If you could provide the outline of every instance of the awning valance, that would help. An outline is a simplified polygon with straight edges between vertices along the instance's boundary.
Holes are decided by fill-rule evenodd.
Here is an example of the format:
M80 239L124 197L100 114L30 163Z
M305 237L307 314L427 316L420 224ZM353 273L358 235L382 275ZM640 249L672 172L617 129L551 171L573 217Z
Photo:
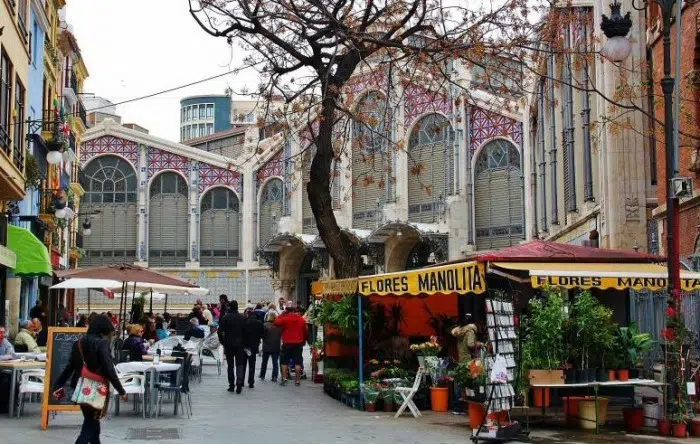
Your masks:
M455 293L483 293L486 289L486 285L483 265L474 261L409 271L376 275L351 279L324 281L316 283L312 288L313 294L320 295L348 294L357 291L363 295L374 295L379 296L394 295L401 296L430 295L440 293L450 294Z
M49 253L45 245L30 231L24 228L12 225L8 225L8 248L14 252L16 256L16 264L12 271L14 275L19 276L35 277L42 276L51 276L53 272L50 259Z
M493 262L490 266L497 269L528 272L534 289L548 286L568 288L585 288L650 290L655 291L667 288L667 268L657 264L639 263L557 263ZM683 271L681 275L681 290L686 291L693 291L700 290L700 273Z

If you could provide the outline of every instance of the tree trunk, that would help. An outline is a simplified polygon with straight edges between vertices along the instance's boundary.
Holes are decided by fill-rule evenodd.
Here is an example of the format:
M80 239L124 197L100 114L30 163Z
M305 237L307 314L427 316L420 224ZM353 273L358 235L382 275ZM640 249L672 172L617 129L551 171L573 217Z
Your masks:
M332 162L334 158L333 143L333 128L335 120L335 102L339 95L332 93L327 93L322 102L318 133L315 142L317 150L311 164L310 173L310 180L307 186L307 191L311 208L315 218L319 234L324 243L329 254L333 259L335 277L339 279L359 276L360 264L359 245L345 232L341 230L336 220L333 210L330 183Z

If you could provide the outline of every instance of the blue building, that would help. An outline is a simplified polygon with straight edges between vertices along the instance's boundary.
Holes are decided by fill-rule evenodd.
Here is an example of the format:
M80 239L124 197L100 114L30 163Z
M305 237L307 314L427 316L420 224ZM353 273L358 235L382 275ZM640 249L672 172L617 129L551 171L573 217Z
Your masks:
M181 107L181 134L180 141L183 142L192 139L208 136L218 132L225 131L232 128L231 113L231 97L224 95L204 95L198 96L186 97L180 101Z
M27 86L27 114L29 123L26 127L29 140L28 150L36 160L41 176L45 180L47 171L46 154L47 150L45 142L42 137L42 122L44 118L45 98L45 38L51 27L45 10L42 6L42 2L31 1L29 32L30 39L29 82ZM21 226L30 230L36 234L41 234L41 223L38 219L40 195L39 186L26 189L24 200L18 203L20 217L11 219L12 224ZM22 279L20 299L20 307L19 319L26 319L29 315L29 311L37 299L39 291L39 278L26 277Z

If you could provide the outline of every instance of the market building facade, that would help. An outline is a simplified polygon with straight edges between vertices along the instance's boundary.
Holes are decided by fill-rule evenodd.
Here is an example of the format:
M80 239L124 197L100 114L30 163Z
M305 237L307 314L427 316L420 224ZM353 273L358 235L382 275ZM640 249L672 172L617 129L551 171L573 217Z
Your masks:
M135 131L107 120L87 131L80 159L88 181L82 208L87 211L100 211L85 242L86 255L82 265L131 262L157 268L210 289L212 303L222 292L241 302L273 300L280 296L308 304L311 283L321 277L331 277L332 263L318 234L305 190L313 148L304 133L280 133L261 139L258 127L250 126L243 137L225 138L233 147L209 150L203 145L186 146ZM370 112L379 104L391 107L391 119L378 119L374 130L386 135L386 144L351 144L349 140L363 136L361 124L351 124L334 171L332 191L335 214L342 228L356 237L363 250L363 273L400 271L462 257L474 251L494 249L517 244L526 238L522 149L527 137L523 132L522 111L514 98L496 98L478 83L479 73L456 66L452 76L463 88L435 89L404 81L381 70L357 73L350 85L353 107ZM190 308L191 300L173 298L168 311ZM368 165L373 152L381 165ZM87 298L81 294L78 304L82 310ZM390 147L404 145L405 150Z

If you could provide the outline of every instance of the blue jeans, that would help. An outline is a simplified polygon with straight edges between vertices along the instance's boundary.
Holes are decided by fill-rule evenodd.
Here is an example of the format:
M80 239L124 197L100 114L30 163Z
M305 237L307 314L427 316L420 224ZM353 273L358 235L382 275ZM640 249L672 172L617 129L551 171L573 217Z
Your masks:
M462 396L462 385L455 383L453 385L453 400L452 411L462 413L463 409L462 403L459 401Z
M273 352L275 353L267 352L263 352L262 360L259 378L264 379L266 374L268 359L271 358L272 360L272 378L273 380L278 378L279 366L279 352Z

